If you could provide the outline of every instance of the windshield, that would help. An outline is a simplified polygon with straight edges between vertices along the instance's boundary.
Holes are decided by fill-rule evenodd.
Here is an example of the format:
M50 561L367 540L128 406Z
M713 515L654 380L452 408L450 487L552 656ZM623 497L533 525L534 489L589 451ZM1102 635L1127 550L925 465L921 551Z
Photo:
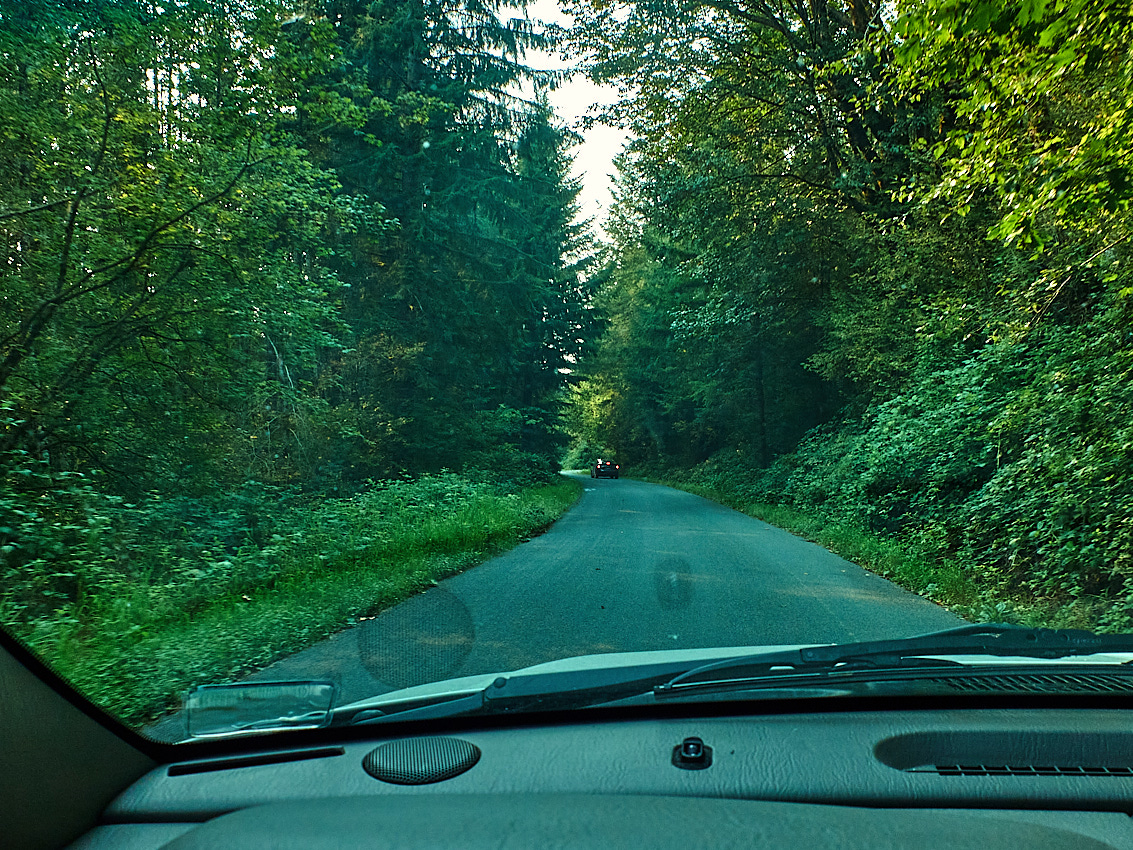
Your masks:
M182 706L218 712L218 733L322 726L332 708L417 687L437 692L480 693L500 675L553 661L561 693L611 684L622 669L647 693L703 666L766 649L898 639L985 622L1121 633L1133 626L1133 284L1128 236L1133 185L1133 18L1101 1L724 3L711 0L545 0L526 6L487 0L23 0L0 3L0 220L6 243L0 303L0 625L90 700L133 729L170 742L197 735ZM245 703L267 707L235 715L222 686L243 683ZM497 697L538 708L542 696L514 683Z

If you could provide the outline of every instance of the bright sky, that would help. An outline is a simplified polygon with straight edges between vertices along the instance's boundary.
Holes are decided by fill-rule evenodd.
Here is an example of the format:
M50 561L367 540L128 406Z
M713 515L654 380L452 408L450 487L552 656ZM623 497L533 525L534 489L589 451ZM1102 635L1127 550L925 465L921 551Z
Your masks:
M550 94L549 100L556 113L564 122L583 135L583 142L570 152L574 159L572 176L581 179L582 185L579 201L583 218L593 218L599 227L605 222L611 201L613 159L622 149L627 137L622 130L598 125L584 132L577 123L593 105L614 102L617 93L610 87L596 86L579 73ZM535 0L527 9L528 16L533 19L569 25L570 19L559 12L557 0ZM543 54L539 56L528 56L528 61L537 67L564 68L571 64L556 57Z

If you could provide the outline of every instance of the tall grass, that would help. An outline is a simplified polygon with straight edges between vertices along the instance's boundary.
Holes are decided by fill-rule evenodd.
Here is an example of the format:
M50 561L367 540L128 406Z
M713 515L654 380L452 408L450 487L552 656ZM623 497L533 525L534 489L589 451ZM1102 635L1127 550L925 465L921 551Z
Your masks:
M249 536L237 545L166 540L140 545L130 555L143 562L112 570L105 561L112 556L85 541L85 556L104 559L97 579L58 597L53 607L28 608L10 591L0 608L4 624L89 698L131 724L145 723L176 705L182 690L194 684L236 680L401 601L445 577L468 568L546 529L578 498L581 488L572 480L509 492L450 473L407 482L383 483L356 497L287 507L258 542ZM103 530L102 541L136 538L137 530Z

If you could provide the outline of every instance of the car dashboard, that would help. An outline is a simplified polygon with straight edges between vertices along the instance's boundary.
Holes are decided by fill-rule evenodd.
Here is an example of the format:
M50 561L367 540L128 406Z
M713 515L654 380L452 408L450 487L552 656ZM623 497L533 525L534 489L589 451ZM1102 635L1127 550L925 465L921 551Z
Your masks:
M564 715L401 729L373 727L336 740L328 729L313 745L252 749L154 767L117 797L103 812L100 824L72 845L77 848L332 847L602 847L636 844L653 847L860 848L901 847L966 848L1133 847L1133 729L1130 712L1118 708L912 707L895 710L821 710L751 715L715 705L710 714L585 713L574 721Z

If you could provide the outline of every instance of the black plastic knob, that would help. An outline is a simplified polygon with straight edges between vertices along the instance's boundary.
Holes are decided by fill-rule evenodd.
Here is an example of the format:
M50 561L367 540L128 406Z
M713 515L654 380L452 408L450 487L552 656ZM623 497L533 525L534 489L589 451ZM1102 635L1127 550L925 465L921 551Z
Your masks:
M673 765L679 768L689 770L700 770L709 767L712 762L712 748L705 745L700 737L688 737L673 749L672 758Z

